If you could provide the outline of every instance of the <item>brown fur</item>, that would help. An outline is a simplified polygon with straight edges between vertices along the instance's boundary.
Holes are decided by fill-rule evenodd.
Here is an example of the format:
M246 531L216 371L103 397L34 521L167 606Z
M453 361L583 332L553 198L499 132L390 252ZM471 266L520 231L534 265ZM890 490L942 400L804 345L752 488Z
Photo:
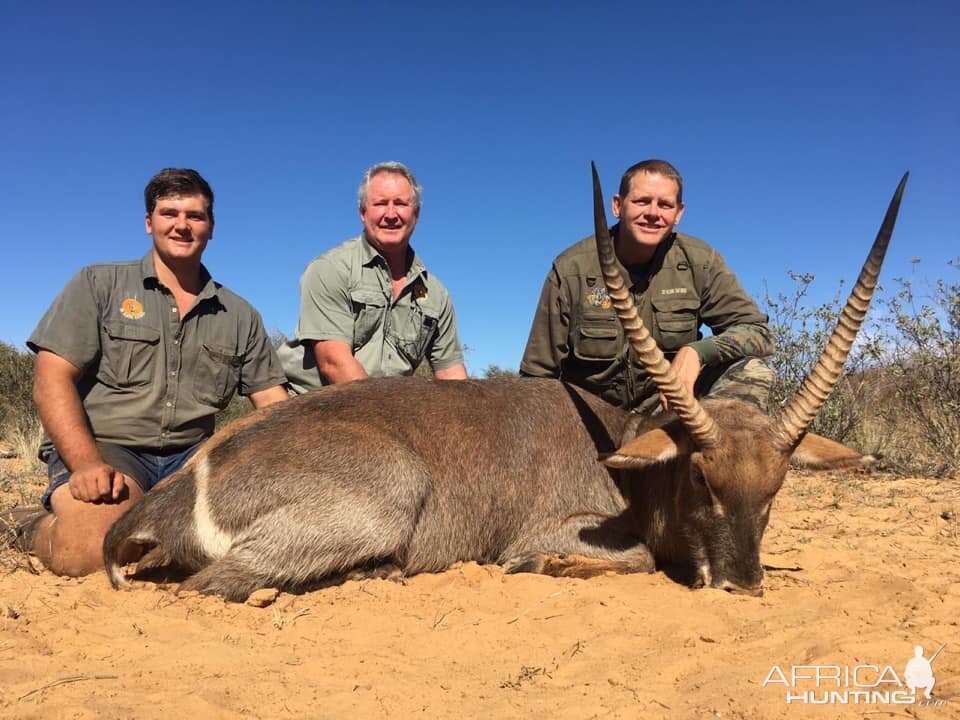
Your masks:
M739 401L705 401L705 407L724 429L725 444L709 452L683 451L670 460L624 470L605 468L596 457L612 454L626 429L668 438L684 435L671 415L635 424L636 418L572 386L550 380L522 379L452 382L393 377L326 388L259 411L217 433L186 468L162 482L112 528L104 543L104 564L115 586L124 583L118 567L119 550L128 542L161 549L155 556L194 572L181 587L242 601L253 589L269 586L298 590L387 567L406 575L442 570L457 561L497 562L512 570L584 577L603 572L651 571L656 563L690 568L704 584L754 592L762 579L757 552L770 502L783 480L788 461L762 441L768 418ZM208 507L206 531L198 526L194 512L205 496ZM211 547L209 537L221 538L223 547ZM710 563L710 578L702 577L703 562Z

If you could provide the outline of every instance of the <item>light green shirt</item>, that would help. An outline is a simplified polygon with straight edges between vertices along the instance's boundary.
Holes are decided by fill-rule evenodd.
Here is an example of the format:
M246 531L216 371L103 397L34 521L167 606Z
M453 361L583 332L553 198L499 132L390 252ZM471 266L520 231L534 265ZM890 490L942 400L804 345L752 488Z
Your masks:
M425 268L417 255L410 250L412 257L404 288L396 299L392 299L392 281L386 261L362 235L345 242L312 261L302 275L300 315L295 338L277 350L289 383L294 391L302 393L328 384L318 371L312 349L304 345L304 341L337 340L350 344L354 356L369 376L411 375L425 359L435 372L463 363L463 355L456 328L455 314L450 296L438 279Z

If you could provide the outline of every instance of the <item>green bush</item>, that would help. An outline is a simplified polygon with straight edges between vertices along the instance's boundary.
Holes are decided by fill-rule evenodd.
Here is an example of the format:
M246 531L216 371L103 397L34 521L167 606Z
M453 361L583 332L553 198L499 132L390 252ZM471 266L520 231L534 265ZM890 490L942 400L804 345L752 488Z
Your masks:
M891 426L899 428L899 441L890 448L889 457L919 472L938 474L956 473L960 468L960 283L949 283L940 278L932 284L915 278L897 278L895 292L883 302L886 312L884 323L891 333L882 360L886 373L887 401L879 404L879 417ZM960 259L949 263L953 269L960 269Z
M480 376L486 379L500 378L515 377L519 377L519 372L511 369L503 368L495 364L488 365L482 372Z
M32 385L35 357L30 351L20 351L10 344L0 342L0 437L12 445L15 452L32 464L37 462L36 457L42 435L42 428L32 400Z
M778 414L797 393L807 375L816 363L833 332L846 298L843 283L832 301L817 305L807 305L807 298L815 277L811 274L788 272L794 285L792 293L780 293L774 298L765 290L763 303L770 318L770 325L774 340L774 353L767 361L775 372L775 378L768 409L771 414ZM812 422L810 431L841 442L854 443L866 452L877 452L877 447L864 447L863 438L855 437L863 419L863 395L866 390L864 378L878 352L877 337L868 324L863 327L846 363L835 390Z
M863 325L836 388L809 429L863 451L883 456L889 469L911 473L954 475L960 472L960 285L939 279L932 284L912 278L897 278L893 293L878 287L867 322ZM771 413L778 413L797 391L831 335L847 294L842 286L833 302L810 306L806 301L814 276L790 272L795 290L772 297L765 292L764 305L770 317L776 351L769 361L777 374L771 400ZM949 266L958 270L960 261L952 261Z
M0 428L15 427L35 416L35 412L32 399L32 382L35 356L28 351L19 351L13 346L0 341Z

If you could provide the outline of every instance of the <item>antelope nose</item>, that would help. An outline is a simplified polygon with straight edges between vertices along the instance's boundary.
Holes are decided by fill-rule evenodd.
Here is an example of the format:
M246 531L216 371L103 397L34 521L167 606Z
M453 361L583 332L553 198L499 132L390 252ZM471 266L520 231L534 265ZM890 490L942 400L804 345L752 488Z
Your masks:
M724 590L733 594L737 594L746 595L754 597L763 597L764 591L762 583L752 586L745 586L725 580L719 587Z

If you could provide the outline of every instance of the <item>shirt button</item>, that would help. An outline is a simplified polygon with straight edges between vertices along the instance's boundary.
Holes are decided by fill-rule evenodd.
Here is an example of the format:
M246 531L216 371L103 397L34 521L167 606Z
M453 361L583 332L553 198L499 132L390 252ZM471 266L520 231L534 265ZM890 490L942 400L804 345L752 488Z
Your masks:
M166 401L166 406L168 407L172 406L172 402L168 401L167 403Z
M175 345L179 345L179 340L174 340L173 344Z
M170 374L172 376L176 376L177 372L175 371L171 371Z

